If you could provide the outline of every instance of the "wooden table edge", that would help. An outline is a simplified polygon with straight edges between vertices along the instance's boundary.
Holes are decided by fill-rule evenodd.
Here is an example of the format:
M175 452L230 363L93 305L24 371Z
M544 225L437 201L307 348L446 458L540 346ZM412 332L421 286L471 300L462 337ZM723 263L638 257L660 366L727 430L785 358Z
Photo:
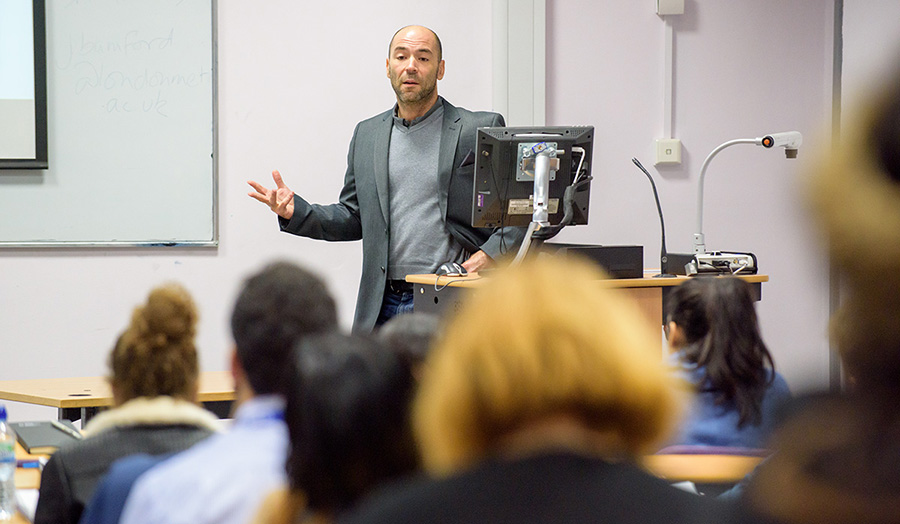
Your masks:
M646 276L639 278L605 279L596 281L604 287L625 288L654 287L673 287L693 278L715 278L706 276L693 277L679 276L668 278ZM459 277L438 276L434 274L415 274L407 275L405 280L410 283L422 285L434 285L439 288L444 286L457 287L477 287L490 279L474 273L470 275ZM763 283L769 281L769 276L765 274L756 274L752 275L734 275L749 283Z

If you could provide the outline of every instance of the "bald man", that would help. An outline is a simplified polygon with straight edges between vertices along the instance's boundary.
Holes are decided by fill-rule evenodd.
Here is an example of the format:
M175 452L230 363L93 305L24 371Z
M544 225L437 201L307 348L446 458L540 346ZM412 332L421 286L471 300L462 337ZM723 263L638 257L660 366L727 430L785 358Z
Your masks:
M407 274L433 273L443 262L460 262L470 273L491 265L496 257L515 250L525 234L522 228L475 229L470 226L476 128L504 126L503 117L497 113L473 112L454 106L438 95L437 84L446 73L440 40L434 31L421 26L408 26L396 31L390 42L385 70L397 98L393 109L358 123L351 141L343 187L338 202L330 205L311 204L289 189L278 171L272 172L275 187L270 189L252 180L250 196L268 205L277 215L281 230L304 237L332 241L363 240L363 266L354 319L354 330L364 332L379 326L395 315L412 311L412 285L404 281Z

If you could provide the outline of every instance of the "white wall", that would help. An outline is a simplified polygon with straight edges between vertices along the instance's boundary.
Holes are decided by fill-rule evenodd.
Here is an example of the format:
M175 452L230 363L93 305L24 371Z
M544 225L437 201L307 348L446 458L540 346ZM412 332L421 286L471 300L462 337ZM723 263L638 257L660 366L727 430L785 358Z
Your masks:
M710 163L706 178L703 232L708 250L749 251L757 255L761 272L771 275L758 308L763 332L779 368L794 389L827 385L829 361L826 328L828 313L828 269L802 204L800 181L823 144L820 137L830 118L832 3L819 0L736 2L685 1L685 14L674 17L674 136L683 140L682 165L654 169L653 141L663 135L664 20L655 14L655 2L595 2L591 0L548 1L549 25L547 33L547 124L589 123L597 126L590 226L567 230L560 236L569 241L603 244L643 244L646 267L659 267L659 223L649 182L629 161L637 156L656 179L666 221L668 251L690 252L695 229L697 180L703 159L719 144L735 138L752 138L773 132L799 130L805 138L797 160L786 160L783 153L745 144L724 150Z
M283 257L305 264L324 276L338 300L343 325L350 326L360 269L360 243L330 244L280 234L268 209L246 197L246 179L266 180L271 169L279 168L293 189L314 201L330 202L337 198L343 175L347 147L355 122L388 108L393 98L383 67L389 35L407 22L430 25L442 36L448 72L439 89L452 103L484 110L491 105L491 10L488 2L422 0L411 14L408 2L351 0L329 4L283 0L244 2L219 1L220 247L216 250L172 251L116 249L0 251L0 380L96 375L105 373L106 352L150 287L168 279L180 280L195 294L202 312L199 340L203 370L225 370L230 342L227 321L239 280L273 258ZM729 148L710 165L706 189L705 230L708 248L753 251L772 281L765 285L759 308L764 334L793 388L827 384L827 345L824 334L828 303L826 266L801 202L799 183L822 143L830 106L832 1L813 0L736 2L686 1L686 13L675 21L675 135L684 142L684 164L653 172L659 185L672 251L689 251L694 227L696 178L703 158L720 142L794 128L804 133L805 144L797 160L786 161L782 153L749 146ZM646 266L658 266L658 223L648 181L629 161L635 155L652 167L651 143L663 133L662 74L664 22L654 12L655 1L547 0L547 124L594 124L597 128L591 225L564 231L562 241L644 245ZM10 405L13 419L54 417L54 409Z
M843 117L847 115L858 101L858 97L865 96L865 89L873 87L873 83L884 80L884 74L899 67L900 45L900 3L895 0L844 0L843 34L842 102L844 109Z

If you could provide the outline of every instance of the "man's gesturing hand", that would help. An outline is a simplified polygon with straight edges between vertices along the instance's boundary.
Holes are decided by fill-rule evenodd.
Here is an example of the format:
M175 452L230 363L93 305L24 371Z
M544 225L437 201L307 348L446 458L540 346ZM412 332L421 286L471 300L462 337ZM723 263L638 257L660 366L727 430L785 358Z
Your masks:
M284 183L280 174L277 170L272 172L273 179L276 185L276 189L269 189L254 181L248 181L248 184L255 190L248 193L249 196L269 206L271 210L284 219L288 220L292 217L294 210L294 192L287 187Z

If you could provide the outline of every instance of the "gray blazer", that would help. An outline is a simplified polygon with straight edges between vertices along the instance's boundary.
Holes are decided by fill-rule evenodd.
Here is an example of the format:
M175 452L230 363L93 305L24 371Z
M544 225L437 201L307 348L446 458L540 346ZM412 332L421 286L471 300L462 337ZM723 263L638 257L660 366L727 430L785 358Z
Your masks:
M281 230L310 238L332 241L363 240L363 266L353 327L355 331L369 331L374 327L382 304L388 264L390 222L388 156L393 119L392 109L357 124L349 149L344 185L337 203L327 205L311 204L299 196L294 197L294 214L290 220L279 219ZM524 228L506 227L493 230L471 228L472 190L475 164L474 155L477 127L504 126L502 115L488 112L473 112L454 106L444 99L443 124L439 157L439 206L448 232L471 254L481 249L493 258L517 249L524 236Z

